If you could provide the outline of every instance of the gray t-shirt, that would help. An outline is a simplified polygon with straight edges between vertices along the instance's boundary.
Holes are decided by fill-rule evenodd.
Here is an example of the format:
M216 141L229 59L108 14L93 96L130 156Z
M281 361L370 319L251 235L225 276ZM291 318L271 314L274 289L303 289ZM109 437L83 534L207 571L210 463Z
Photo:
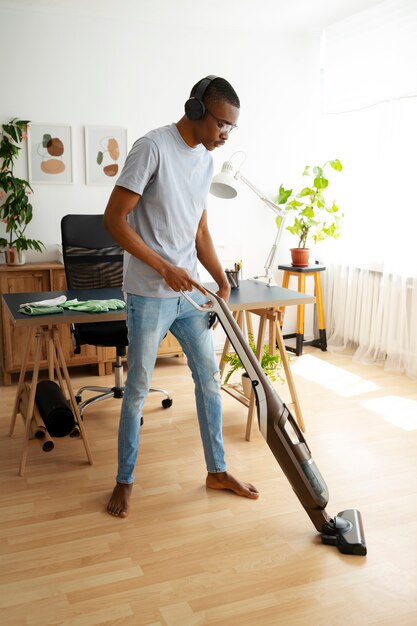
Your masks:
M206 208L207 198L213 172L213 161L210 152L201 144L195 148L189 147L182 138L175 124L171 124L150 132L135 142L130 152L116 185L121 186L141 195L141 199L128 217L129 223L149 247L174 265L186 268L194 279L198 280L197 258L195 244L197 230L203 212ZM178 295L165 282L159 273L146 263L125 252L124 259L124 275L123 288L125 292L152 297L173 297Z

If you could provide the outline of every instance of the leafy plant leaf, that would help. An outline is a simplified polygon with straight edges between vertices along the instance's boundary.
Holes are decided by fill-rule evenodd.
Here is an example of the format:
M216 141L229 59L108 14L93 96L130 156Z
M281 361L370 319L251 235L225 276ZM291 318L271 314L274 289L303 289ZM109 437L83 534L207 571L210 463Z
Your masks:
M303 203L295 199L293 199L293 200L288 203L287 202L286 208L289 209L293 209L297 210L300 206L304 206Z
M286 191L282 185L279 187L279 191L275 201L276 201L277 204L285 204L288 200L292 193L292 189Z
M312 206L307 206L301 211L301 215L309 219L313 219L315 215L315 214L314 210Z
M319 176L314 179L314 185L317 189L322 190L327 188L328 184L329 184L327 179L322 176Z
M332 168L339 172L342 171L343 168L341 163L339 159L335 159L330 161L329 162Z
M309 187L304 187L298 195L298 197L303 197L311 195L314 195L314 190Z

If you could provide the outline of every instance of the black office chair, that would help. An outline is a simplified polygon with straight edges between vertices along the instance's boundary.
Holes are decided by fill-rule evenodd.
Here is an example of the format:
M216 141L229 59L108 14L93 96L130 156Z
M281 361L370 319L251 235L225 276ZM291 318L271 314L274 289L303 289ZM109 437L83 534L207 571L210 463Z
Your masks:
M123 250L111 237L104 227L102 214L71 214L63 217L61 221L62 248L68 290L90 289L122 286L123 266ZM75 345L74 352L79 354L81 345L87 344L96 346L116 348L116 358L114 363L115 387L85 386L79 389L76 395L81 417L85 408L94 403L111 397L116 398L123 397L124 387L122 358L126 355L126 348L128 344L127 327L125 321L73 324L71 328ZM166 395L161 405L166 409L172 405L172 399L166 390L151 387L150 392L158 392ZM82 394L86 391L100 392L99 394L82 401Z

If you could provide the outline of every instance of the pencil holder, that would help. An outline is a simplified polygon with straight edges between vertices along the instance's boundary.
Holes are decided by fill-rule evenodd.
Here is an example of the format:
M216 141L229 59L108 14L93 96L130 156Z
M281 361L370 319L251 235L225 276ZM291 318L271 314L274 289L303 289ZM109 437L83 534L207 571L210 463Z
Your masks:
M226 275L229 283L232 289L239 288L239 274L240 270L225 270Z

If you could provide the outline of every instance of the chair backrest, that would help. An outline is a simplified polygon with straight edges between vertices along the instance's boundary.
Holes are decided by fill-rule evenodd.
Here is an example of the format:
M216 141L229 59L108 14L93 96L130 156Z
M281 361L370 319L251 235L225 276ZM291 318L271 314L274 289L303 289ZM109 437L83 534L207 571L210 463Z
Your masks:
M62 248L67 284L68 289L84 289L114 287L121 287L123 276L123 249L112 238L103 225L103 214L70 214L62 217L61 224Z

